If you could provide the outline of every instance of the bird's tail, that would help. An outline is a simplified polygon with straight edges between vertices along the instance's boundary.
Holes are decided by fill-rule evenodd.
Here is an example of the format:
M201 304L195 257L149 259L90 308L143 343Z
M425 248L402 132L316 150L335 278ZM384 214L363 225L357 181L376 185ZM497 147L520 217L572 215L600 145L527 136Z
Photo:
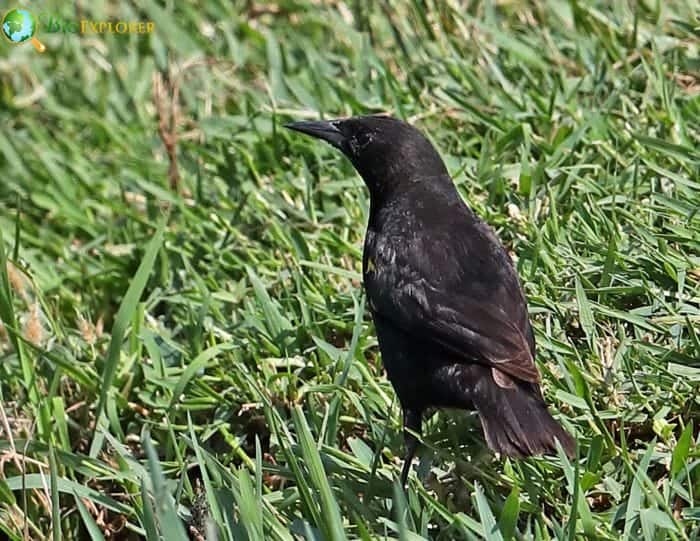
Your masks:
M487 444L492 450L511 457L522 457L534 455L556 453L556 439L570 458L574 455L575 441L550 414L536 386L514 382L505 388L498 384L490 373L485 373L480 382L474 397L474 404L479 413ZM504 379L501 374L499 381Z

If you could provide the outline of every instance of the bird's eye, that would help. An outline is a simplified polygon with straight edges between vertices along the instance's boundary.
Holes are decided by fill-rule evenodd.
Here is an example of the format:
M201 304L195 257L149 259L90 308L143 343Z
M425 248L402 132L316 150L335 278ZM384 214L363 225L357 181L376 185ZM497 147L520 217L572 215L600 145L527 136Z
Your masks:
M372 142L373 138L371 133L370 133L364 132L366 133L361 133L357 135L356 139L356 143L358 148L361 149L365 147Z

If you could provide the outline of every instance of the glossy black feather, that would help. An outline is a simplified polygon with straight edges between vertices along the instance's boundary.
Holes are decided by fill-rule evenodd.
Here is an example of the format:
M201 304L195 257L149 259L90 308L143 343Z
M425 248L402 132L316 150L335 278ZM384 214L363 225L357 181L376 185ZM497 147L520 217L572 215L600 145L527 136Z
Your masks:
M536 383L539 375L534 364L534 341L527 313L527 306L509 257L489 227L476 217L464 203L447 175L422 179L410 185L387 204L372 209L365 244L363 267L365 285L373 312L390 320L398 329L423 337L451 352L454 359L469 363L483 363L523 380Z

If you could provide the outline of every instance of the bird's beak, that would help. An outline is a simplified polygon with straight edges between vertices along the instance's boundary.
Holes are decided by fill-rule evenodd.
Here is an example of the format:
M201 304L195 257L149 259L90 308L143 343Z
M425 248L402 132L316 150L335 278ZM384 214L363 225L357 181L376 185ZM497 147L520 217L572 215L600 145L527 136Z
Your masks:
M296 121L298 122L287 123L284 127L300 132L325 141L337 148L342 150L342 145L346 138L338 128L336 121Z

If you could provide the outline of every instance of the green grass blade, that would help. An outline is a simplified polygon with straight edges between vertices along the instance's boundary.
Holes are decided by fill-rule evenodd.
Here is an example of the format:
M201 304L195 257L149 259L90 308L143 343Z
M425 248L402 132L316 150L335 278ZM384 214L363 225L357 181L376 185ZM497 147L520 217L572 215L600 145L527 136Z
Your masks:
M479 483L475 483L475 496L477 508L483 529L484 536L487 541L503 541L503 537L499 529L488 502Z
M90 537L91 541L106 541L101 531L94 518L90 514L85 505L77 494L74 494L75 501L82 521Z
M318 493L319 501L321 507L323 524L321 526L325 536L333 541L341 541L346 539L343 522L337 502L325 472L320 455L302 409L297 405L292 411L292 415L297 432L302 455L304 459L311 483Z
M165 226L165 221L159 227L146 248L144 256L135 275L132 280L117 313L112 330L112 334L103 370L100 388L100 395L96 413L98 420L101 418L119 365L121 350L127 328L139 303L149 277L152 271L156 257L162 245ZM102 447L103 437L99 429L93 438L90 450L90 456L94 458Z

